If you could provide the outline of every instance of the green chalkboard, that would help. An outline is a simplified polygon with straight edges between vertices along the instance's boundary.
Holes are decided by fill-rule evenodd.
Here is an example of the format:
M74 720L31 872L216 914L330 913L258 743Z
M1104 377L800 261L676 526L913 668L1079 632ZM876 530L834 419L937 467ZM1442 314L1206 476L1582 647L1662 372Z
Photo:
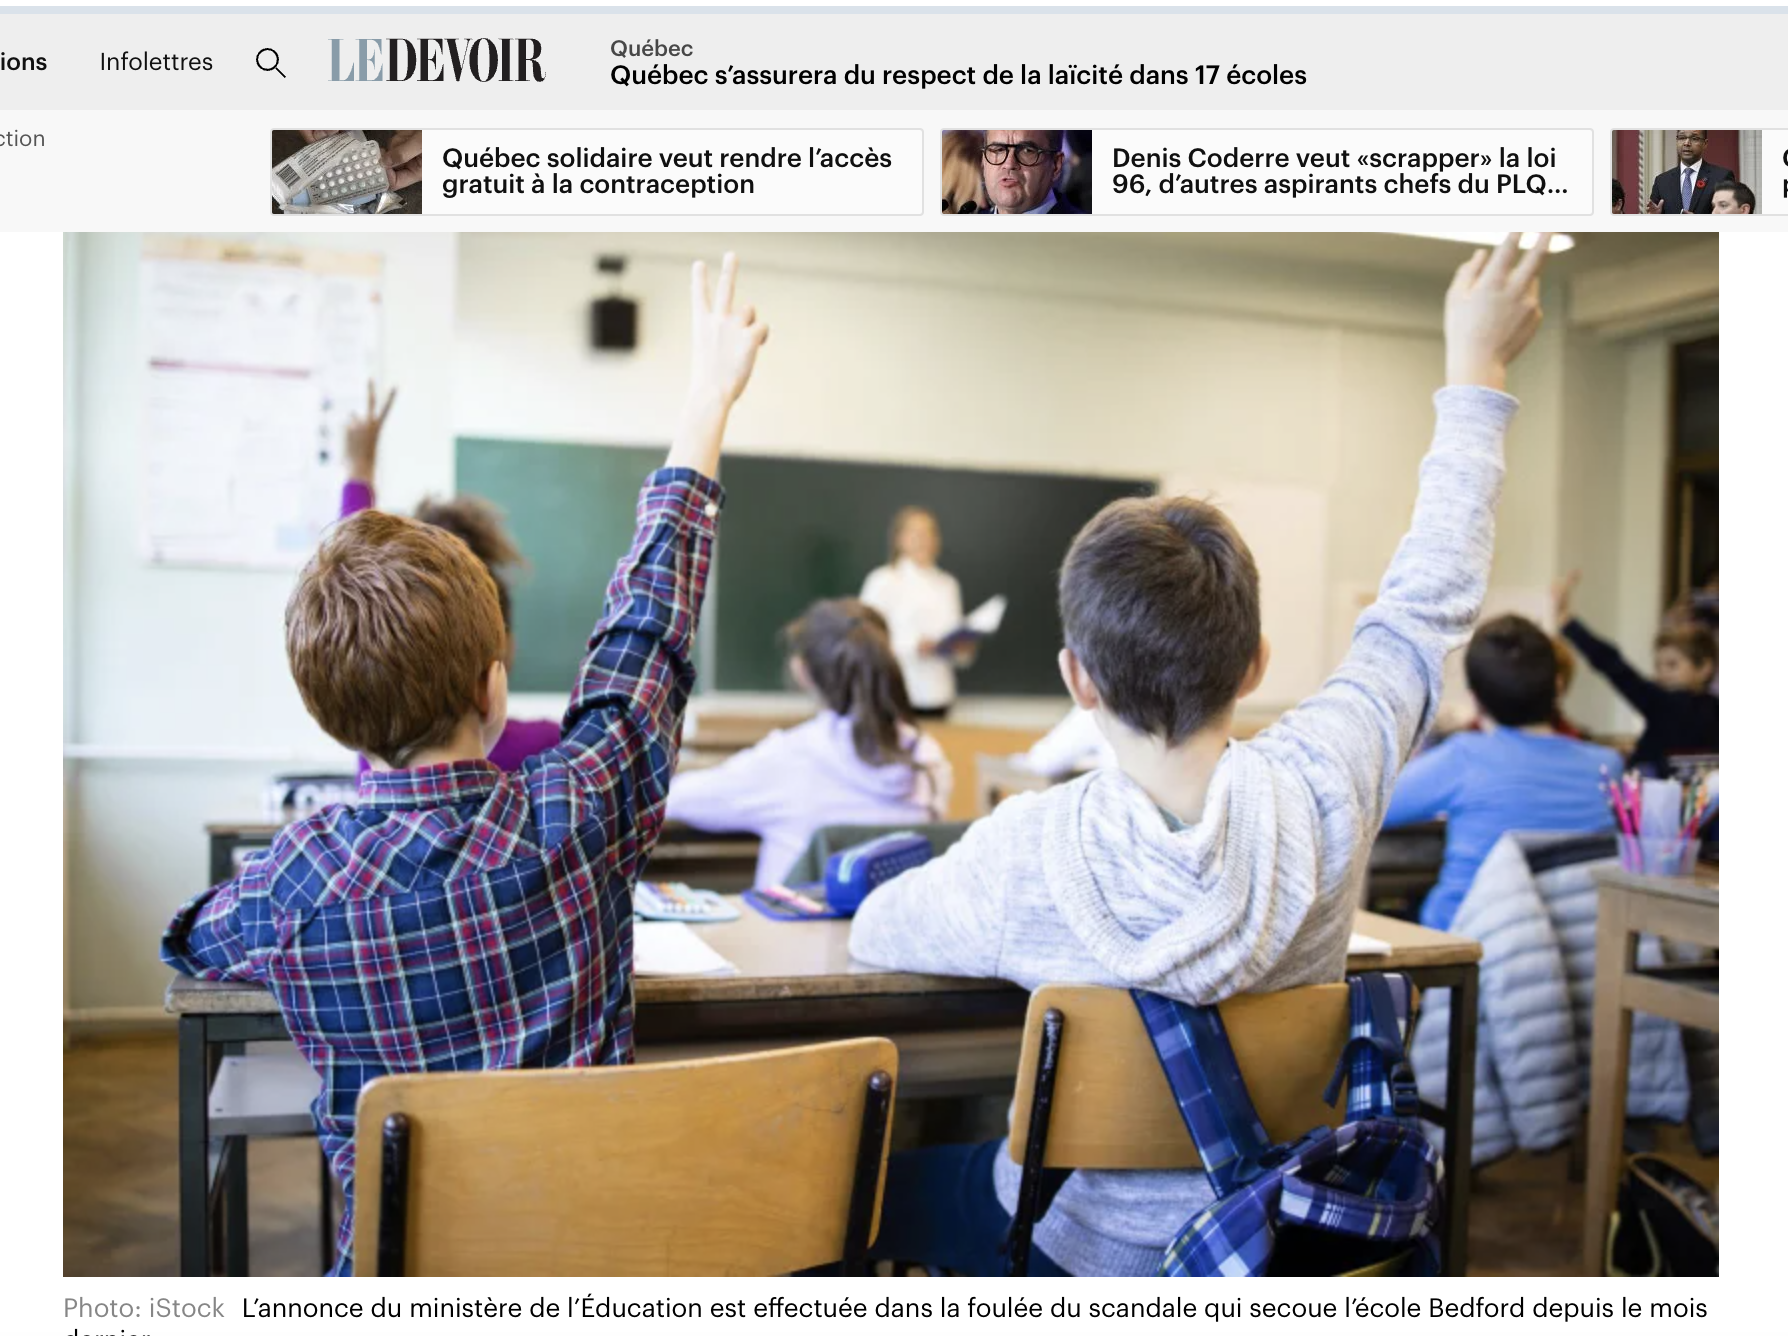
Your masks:
M770 456L734 456L722 468L729 495L721 542L715 686L727 690L763 690L779 683L782 669L774 634L815 598L858 594L868 573L888 560L889 523L903 505L920 505L937 515L944 542L940 565L959 580L966 611L992 595L1004 594L1010 602L1001 632L985 644L975 665L958 679L963 694L1058 694L1061 690L1055 659L1060 640L1054 585L1061 560L1079 527L1110 500L1154 491L1148 481L841 462Z
M463 438L456 442L456 488L483 497L500 507L529 565L511 580L517 656L511 675L512 691L569 693L591 629L600 615L609 578L632 537L636 502L641 481L664 459L664 446L638 448Z
M785 686L776 632L816 598L858 594L869 571L886 561L889 522L902 505L922 505L938 515L944 542L942 565L958 578L967 608L997 593L1010 600L1005 624L959 683L964 694L1058 694L1054 657L1060 642L1054 583L1061 558L1077 529L1109 500L1153 492L1150 480L851 463L791 457L729 454L722 465L727 502L702 631L713 641L711 690L767 691ZM458 487L489 498L505 511L531 568L514 586L517 651L514 690L566 691L614 563L629 542L640 479L662 460L662 449L465 439L458 441Z

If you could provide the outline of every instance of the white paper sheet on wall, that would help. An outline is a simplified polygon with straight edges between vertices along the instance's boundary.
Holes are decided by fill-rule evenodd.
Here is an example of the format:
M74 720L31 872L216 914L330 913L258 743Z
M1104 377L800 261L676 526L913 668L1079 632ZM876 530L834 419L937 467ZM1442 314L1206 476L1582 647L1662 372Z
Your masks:
M382 338L379 257L319 251L268 251L195 237L145 241L140 306L145 375L141 418L142 532L147 558L156 563L291 568L306 559L338 506L343 431L378 369Z

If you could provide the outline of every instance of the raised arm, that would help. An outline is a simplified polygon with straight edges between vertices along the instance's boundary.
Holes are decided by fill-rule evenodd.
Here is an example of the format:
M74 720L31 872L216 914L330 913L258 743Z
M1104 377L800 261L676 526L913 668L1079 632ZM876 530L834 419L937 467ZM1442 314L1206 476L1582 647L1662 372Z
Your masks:
M748 381L767 332L750 307L734 310L736 260L728 254L712 299L704 264L693 267L690 383L665 467L648 478L640 496L633 544L614 572L567 710L561 744L530 760L522 773L534 797L541 838L550 843L591 822L605 822L613 848L642 856L659 829L682 717L694 679L693 638L712 559L713 542L723 494L715 478L728 415Z
M1573 613L1572 600L1580 575L1574 571L1554 583L1553 589L1554 613L1560 632L1609 683L1639 712L1649 718L1669 695L1667 690L1639 673L1613 644L1599 638Z
M365 415L351 418L344 437L345 474L339 516L344 519L353 514L373 507L378 445L381 431L395 401L396 387L389 390L382 408L378 407L374 382L368 379Z
M1525 347L1540 323L1538 278L1549 239L1544 233L1524 257L1513 234L1493 252L1479 251L1459 269L1447 294L1445 320L1448 386L1436 394L1436 435L1422 464L1412 520L1372 604L1357 621L1350 653L1320 691L1259 736L1258 742L1293 766L1309 785L1331 838L1369 839L1381 822L1397 772L1432 719L1442 691L1442 663L1447 653L1465 640L1480 614L1493 554L1494 512L1503 474L1502 439L1517 405L1504 391L1508 366Z

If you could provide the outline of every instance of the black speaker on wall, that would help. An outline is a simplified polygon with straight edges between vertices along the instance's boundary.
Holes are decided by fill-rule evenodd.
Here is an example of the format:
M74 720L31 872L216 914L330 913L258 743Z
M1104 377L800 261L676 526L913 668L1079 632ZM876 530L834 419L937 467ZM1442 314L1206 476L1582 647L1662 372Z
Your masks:
M631 350L636 347L638 306L635 301L620 297L608 297L593 301L591 308L591 332L592 346L600 350Z

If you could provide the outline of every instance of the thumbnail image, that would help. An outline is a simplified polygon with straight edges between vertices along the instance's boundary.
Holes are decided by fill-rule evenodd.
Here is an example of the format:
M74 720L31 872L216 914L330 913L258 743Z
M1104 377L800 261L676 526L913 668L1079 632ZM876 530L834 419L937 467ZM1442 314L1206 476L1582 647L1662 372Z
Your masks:
M278 214L418 214L422 212L422 132L417 130L274 130L271 134L271 212Z
M1759 211L1755 187L1761 178L1761 132L1756 130L1617 130L1613 136L1613 214L1751 214Z
M1082 214L1092 212L1092 132L1087 130L946 130L942 137L942 212L949 214Z

